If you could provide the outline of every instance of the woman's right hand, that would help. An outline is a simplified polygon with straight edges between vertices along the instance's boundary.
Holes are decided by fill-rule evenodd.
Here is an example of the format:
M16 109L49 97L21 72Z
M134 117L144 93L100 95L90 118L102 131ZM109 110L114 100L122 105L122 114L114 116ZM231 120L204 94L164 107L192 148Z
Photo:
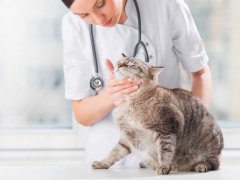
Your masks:
M113 103L115 107L119 106L121 104L126 101L126 96L139 89L139 85L141 85L141 82L132 82L134 81L130 78L127 78L120 80L115 79L114 73L114 69L113 65L111 61L107 59L105 63L109 72L110 78L111 79L107 82L106 87L104 91L112 100Z

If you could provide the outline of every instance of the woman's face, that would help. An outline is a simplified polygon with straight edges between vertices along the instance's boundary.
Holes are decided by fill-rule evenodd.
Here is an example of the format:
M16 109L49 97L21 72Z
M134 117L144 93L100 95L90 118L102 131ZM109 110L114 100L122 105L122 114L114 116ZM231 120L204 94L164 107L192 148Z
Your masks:
M75 0L71 6L70 9L73 13L79 16L86 22L89 24L101 25L103 26L110 27L114 26L119 23L123 23L125 14L124 8L125 10L125 5L127 0Z

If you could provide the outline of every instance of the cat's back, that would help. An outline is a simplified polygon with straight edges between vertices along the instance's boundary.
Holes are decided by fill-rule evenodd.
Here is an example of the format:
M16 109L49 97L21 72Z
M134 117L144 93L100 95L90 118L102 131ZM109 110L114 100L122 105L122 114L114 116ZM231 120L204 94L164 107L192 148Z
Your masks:
M178 88L170 90L172 94L173 98L173 102L179 109L184 115L186 119L192 119L196 118L196 116L200 118L200 119L204 117L205 116L209 116L209 118L213 119L212 115L208 112L208 110L205 106L201 101L201 100L194 96L193 96L192 92L183 89ZM195 117L193 116L196 115Z
M164 105L168 106L172 104L173 106L173 104L178 106L182 103L190 102L194 100L195 101L199 101L195 98L194 98L191 92L180 88L170 89L162 87L159 85L153 89L154 94L155 92L155 97L156 97L160 100L162 105Z
M172 89L170 90L173 94L182 99L188 100L189 98L193 97L192 92L184 89L178 88L174 88L176 89Z

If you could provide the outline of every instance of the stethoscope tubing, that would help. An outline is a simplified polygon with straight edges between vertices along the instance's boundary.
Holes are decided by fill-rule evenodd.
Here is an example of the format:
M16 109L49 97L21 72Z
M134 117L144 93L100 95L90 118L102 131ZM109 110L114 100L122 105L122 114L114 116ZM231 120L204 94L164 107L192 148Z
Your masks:
M133 0L133 2L134 2L137 13L138 23L138 31L139 29L138 36L138 41L136 45L135 45L133 57L137 57L136 56L139 46L142 46L144 50L145 56L145 62L149 62L149 57L147 49L144 43L141 38L142 30L141 20L141 16L138 4L136 0Z
M98 91L103 87L104 83L103 79L99 76L98 62L97 59L96 49L94 39L93 30L93 26L91 23L89 26L91 43L93 55L94 63L95 75L91 78L90 83L90 87L97 92ZM137 1L138 0L133 0L137 12L138 26L138 41L135 46L134 48L134 52L133 57L136 57L137 52L139 47L142 46L143 50L144 50L145 58L145 62L149 62L149 55L146 47L144 43L141 38L142 31L141 22L141 17L139 7ZM99 84L99 86L96 86L95 88L95 84ZM97 83L94 82L98 81L97 82Z
M97 57L95 44L94 40L93 31L93 26L91 25L89 26L90 32L91 45L92 49L94 62L94 67L96 75L98 75L99 70L98 69Z

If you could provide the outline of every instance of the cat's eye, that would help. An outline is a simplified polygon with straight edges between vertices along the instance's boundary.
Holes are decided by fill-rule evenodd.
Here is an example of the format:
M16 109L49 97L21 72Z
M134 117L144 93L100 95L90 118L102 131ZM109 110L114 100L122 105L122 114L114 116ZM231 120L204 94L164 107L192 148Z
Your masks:
M132 60L131 60L127 63L130 65L135 65L135 62Z

